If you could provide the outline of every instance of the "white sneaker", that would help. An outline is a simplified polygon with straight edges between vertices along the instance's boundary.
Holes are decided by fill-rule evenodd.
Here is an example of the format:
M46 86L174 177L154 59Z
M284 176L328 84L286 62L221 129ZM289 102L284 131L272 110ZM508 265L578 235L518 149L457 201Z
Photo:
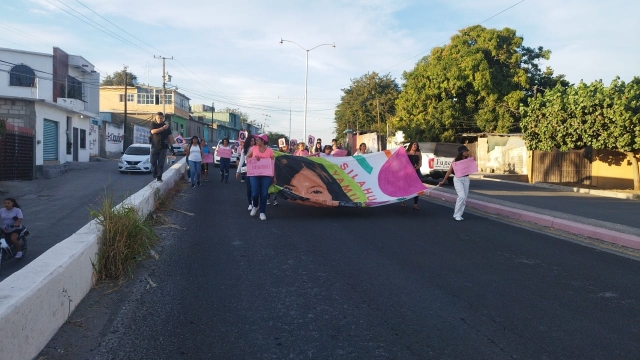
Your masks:
M265 214L264 213L260 213L259 218L260 216L260 220L265 220L267 219Z
M271 202L268 198L266 204L269 205L271 204Z
M465 220L461 217L455 217L453 218L457 221L462 221Z
M249 211L253 209L253 208L252 204L249 204L248 209Z
M24 252L20 251L16 253L14 257L17 259L19 259L23 257L23 253Z
M250 213L250 216L255 216L257 214L258 210L258 208L257 207L253 207Z

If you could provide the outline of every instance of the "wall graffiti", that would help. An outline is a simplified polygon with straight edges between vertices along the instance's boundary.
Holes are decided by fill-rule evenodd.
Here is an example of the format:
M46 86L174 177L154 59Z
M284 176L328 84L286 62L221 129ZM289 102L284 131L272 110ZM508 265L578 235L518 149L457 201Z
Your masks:
M120 143L122 142L124 137L122 134L118 133L107 133L107 142L114 144Z

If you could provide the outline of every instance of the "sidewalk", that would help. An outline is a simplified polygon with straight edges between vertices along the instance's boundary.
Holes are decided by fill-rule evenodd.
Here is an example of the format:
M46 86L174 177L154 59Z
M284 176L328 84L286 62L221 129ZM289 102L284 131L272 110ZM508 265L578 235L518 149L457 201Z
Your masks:
M475 210L531 223L636 249L640 249L640 229L638 225L638 214L640 214L640 201L632 200L633 196L622 196L618 193L600 190L596 191L597 195L585 192L575 192L573 188L547 184L532 184L484 178L480 175L474 175L471 181L469 198L467 200L467 209ZM430 187L426 197L439 202L455 203L457 195L452 185L443 187Z

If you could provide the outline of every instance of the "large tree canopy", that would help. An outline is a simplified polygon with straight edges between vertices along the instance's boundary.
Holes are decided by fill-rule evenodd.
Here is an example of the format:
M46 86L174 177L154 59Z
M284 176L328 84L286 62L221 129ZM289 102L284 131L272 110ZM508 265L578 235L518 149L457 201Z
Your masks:
M357 131L369 131L374 130L380 132L386 133L386 124L388 119L395 114L395 102L400 92L400 87L392 77L388 74L381 76L377 72L372 72L355 79L351 79L351 87L342 90L344 94L341 97L341 101L337 106L335 113L336 135L341 136L345 130L350 129Z
M528 149L548 151L558 149L563 151L587 147L625 152L630 158L634 167L634 188L640 191L640 179L637 159L633 152L640 149L640 78L635 78L627 84L616 77L607 88L600 80L589 84L583 83L567 88L560 86L547 90L543 95L530 99L527 107L522 106L523 114L521 125Z
M413 70L404 73L403 91L396 102L397 114L393 122L394 130L403 130L409 138L424 141L451 141L458 132L491 132L508 133L519 129L520 106L527 96L534 96L536 92L560 82L565 86L569 85L563 77L554 77L551 69L541 70L538 63L550 57L550 51L540 48L523 47L523 37L517 36L515 30L507 28L501 30L489 29L477 25L461 30L451 38L451 42L443 47L435 47L429 55L421 59Z
M125 71L123 70L121 71L115 72L111 75L106 76L101 83L101 86L124 86L125 80ZM127 85L132 87L136 85L134 85L134 79L137 80L137 76L130 72L126 72L127 76Z

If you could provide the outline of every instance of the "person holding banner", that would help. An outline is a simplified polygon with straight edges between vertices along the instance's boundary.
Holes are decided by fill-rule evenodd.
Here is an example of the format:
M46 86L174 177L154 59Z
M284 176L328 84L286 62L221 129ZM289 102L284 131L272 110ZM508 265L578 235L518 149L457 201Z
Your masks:
M186 149L186 155L189 166L191 189L195 188L196 184L196 177L197 179L197 186L201 186L200 180L200 176L202 160L204 156L203 150L200 144L198 136L193 136L190 141Z
M354 155L364 155L370 152L367 150L367 146L364 142L360 144L358 149Z
M454 186L458 196L456 201L453 218L457 221L463 221L462 215L464 211L469 191L469 184L470 182L468 174L461 176L454 176ZM455 158L443 179L438 186L442 186L452 173L455 174L454 169L454 163L469 158L469 149L463 145L458 148L458 154Z
M216 151L217 156L220 157L220 166L221 182L225 182L228 183L228 179L230 170L230 163L233 150L232 149L229 142L229 139L225 137L222 142L218 147Z
M202 147L203 153L203 161L201 167L201 176L205 182L209 181L208 175L208 171L209 163L205 161L204 157L205 158L209 153L210 155L210 149L208 144L204 138L201 138L200 141Z
M421 174L420 169L422 165L422 155L419 146L418 142L411 142L408 147L407 154L411 163L419 178L421 178ZM418 202L419 200L419 196L415 196L413 199L414 201L413 210L419 210ZM403 200L400 205L405 206L405 202Z
M252 137L248 140L243 142L243 146L241 150L241 154L240 158L238 162L238 171L236 171L236 178L241 177L241 181L246 183L246 189L247 199L249 204L248 209L250 211L253 209L252 198L251 181L247 180L246 172L247 172L246 160L246 156L252 147L256 145L256 141L254 137Z
M258 206L260 213L260 220L266 220L266 216L265 214L267 201L268 191L274 177L261 175L256 176L249 174L249 179L251 183L252 197L252 209L250 215L255 216L258 211ZM275 159L273 151L267 146L268 142L268 138L264 133L259 135L253 135L256 140L256 145L254 145L246 156L247 160L254 158L258 161L271 161Z

